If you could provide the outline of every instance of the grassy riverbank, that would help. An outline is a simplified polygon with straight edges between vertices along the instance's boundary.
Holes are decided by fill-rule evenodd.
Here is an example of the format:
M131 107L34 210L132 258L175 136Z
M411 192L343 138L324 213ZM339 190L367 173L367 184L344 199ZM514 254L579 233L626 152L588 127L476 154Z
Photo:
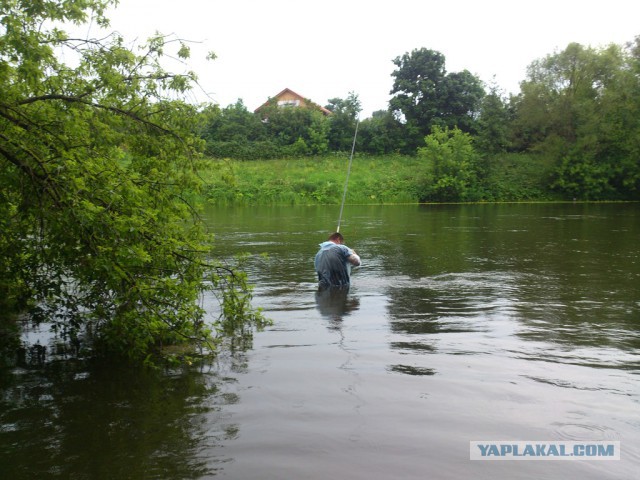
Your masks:
M208 202L219 205L234 204L258 204L262 205L279 204L299 205L310 204L337 204L341 202L349 161L348 155L326 157L254 161L208 160L201 173L207 185L204 193ZM399 157L357 157L353 160L346 201L352 203L408 203L417 202L416 175L422 168L417 158Z
M338 156L308 157L295 159L240 161L236 160L205 160L200 172L206 184L203 194L208 203L219 205L285 205L340 204L349 162L347 154ZM346 201L352 204L369 204L418 203L430 179L428 167L424 159L398 155L378 157L356 156L353 160ZM552 195L544 188L547 169L542 169L539 162L531 162L529 157L522 155L504 155L487 162L486 175L480 181L481 201L550 200Z

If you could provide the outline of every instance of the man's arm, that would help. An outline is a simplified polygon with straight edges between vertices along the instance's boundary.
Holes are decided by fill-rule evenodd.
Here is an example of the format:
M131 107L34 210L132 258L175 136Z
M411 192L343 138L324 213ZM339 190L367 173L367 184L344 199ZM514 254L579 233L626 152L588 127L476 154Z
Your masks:
M347 258L348 262L355 266L360 266L361 264L361 260L359 256L352 250L352 251L351 255Z

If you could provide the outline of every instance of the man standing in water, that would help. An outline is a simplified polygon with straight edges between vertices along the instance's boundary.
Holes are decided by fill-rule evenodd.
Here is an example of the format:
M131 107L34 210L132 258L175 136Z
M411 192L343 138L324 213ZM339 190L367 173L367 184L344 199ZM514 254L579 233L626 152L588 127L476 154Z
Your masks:
M355 251L345 245L343 235L337 232L330 235L327 241L320 244L320 249L315 257L315 268L318 275L319 285L320 288L338 287L349 287L351 266L361 266L361 260Z

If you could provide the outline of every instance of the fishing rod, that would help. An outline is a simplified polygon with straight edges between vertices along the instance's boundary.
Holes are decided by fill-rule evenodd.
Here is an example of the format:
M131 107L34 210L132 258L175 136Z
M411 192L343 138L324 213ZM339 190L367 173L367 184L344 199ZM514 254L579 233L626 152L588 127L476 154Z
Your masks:
M338 221L336 232L339 233L342 216L345 203L348 184L352 163L355 149L357 134L358 132L359 120L356 120L356 125L350 157L348 165L347 175L345 181L342 199L340 211Z

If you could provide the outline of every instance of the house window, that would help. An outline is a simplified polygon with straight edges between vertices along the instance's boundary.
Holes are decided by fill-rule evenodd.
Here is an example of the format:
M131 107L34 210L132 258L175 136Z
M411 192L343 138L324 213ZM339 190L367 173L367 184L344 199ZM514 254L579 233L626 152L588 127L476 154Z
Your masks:
M279 107L298 107L300 104L300 100L294 99L290 99L292 100L279 100L277 103Z

